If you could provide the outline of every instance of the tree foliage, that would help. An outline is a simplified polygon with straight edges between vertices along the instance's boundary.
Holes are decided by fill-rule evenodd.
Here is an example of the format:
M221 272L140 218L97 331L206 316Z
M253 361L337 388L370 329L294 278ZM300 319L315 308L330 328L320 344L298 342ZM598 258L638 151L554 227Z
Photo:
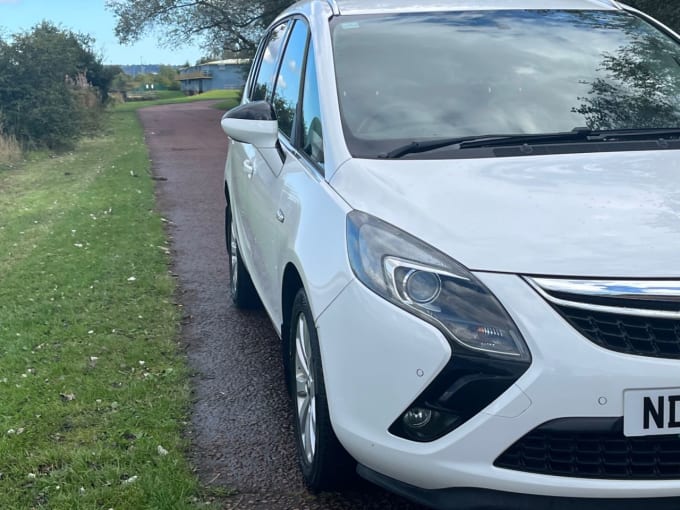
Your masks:
M173 66L164 65L160 65L157 73L140 73L133 76L127 74L118 66L109 66L116 71L111 87L112 91L121 93L144 89L148 85L153 85L155 90L180 90L180 83L177 79L179 75L177 68Z
M598 130L615 130L635 128L658 128L676 126L680 120L678 113L678 98L680 98L680 84L677 78L677 46L653 30L639 30L637 23L631 24L627 19L623 18L611 23L617 23L616 28L628 34L628 42L618 47L615 51L602 53L602 61L598 70L602 75L591 82L588 96L580 98L583 104L572 110L584 116L588 128Z
M93 122L92 111L106 100L109 86L113 77L108 74L91 48L93 40L87 36L62 29L48 22L37 25L30 31L13 35L10 41L0 44L0 115L4 132L17 138L22 144L57 148L69 146L78 138L85 127Z
M115 31L121 43L126 44L134 42L147 33L157 28L162 29L165 44L185 44L190 40L199 40L211 54L221 56L224 50L234 51L242 55L253 54L263 28L267 26L281 10L294 2L290 0L106 0L107 8L113 12L117 20Z
M154 76L154 84L161 89L176 90L180 90L180 84L178 80L178 72L176 68L171 66L161 65L159 69L158 74Z
M665 0L629 0L624 2L654 17L668 26L677 32L680 32L680 2Z

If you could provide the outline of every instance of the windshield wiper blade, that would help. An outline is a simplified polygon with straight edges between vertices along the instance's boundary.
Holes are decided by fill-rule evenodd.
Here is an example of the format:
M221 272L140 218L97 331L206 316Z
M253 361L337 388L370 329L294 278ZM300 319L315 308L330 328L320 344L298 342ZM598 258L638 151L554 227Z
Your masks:
M532 134L486 137L462 141L458 145L459 149L516 145L548 144L553 143L622 141L631 139L648 140L662 140L680 137L680 128L625 129L621 130L592 130L588 128L577 127L568 132L562 132L542 134Z
M592 130L587 139L595 141L614 141L631 139L652 140L660 140L671 139L680 137L680 128L646 128L642 129L603 130Z
M382 159L397 159L409 154L426 152L450 146L458 145L469 140L487 139L492 140L498 138L505 138L507 135L489 135L481 137L475 134L475 136L448 138L417 141L413 141L407 144L399 146L386 153L380 154L378 157Z
M421 153L447 147L457 150L475 148L560 143L581 142L596 142L617 141L633 139L648 140L664 140L670 138L680 138L680 128L661 128L610 130L593 130L582 127L576 127L572 131L540 134L489 135L415 141L405 144L379 156L385 159L397 159L409 154Z
M409 154L426 152L442 148L449 147L456 149L461 149L510 145L518 145L538 143L565 142L587 140L592 131L584 128L577 128L572 131L559 133L537 134L497 135L477 135L464 137L418 141L414 141L398 147L378 157L386 159L397 159Z
M458 145L460 149L488 147L509 146L540 144L578 142L581 141L591 141L592 131L586 128L576 128L571 131L542 134L529 134L511 135L489 139L485 137L462 142Z
M676 138L680 136L680 128L625 129L621 130L592 130L580 127L568 132L563 132L543 134L533 134L502 137L495 137L490 139L482 138L475 140L464 141L459 144L459 149L486 147L493 147L513 145L523 145L580 142L600 142L623 141L632 139L645 140L664 140L670 138Z

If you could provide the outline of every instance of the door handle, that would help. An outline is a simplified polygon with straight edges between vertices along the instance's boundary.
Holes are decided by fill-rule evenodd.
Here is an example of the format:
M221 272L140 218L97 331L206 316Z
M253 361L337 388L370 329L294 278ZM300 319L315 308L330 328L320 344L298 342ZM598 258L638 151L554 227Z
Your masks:
M250 159L246 159L243 163L243 170L246 175L249 179L253 177L254 171L254 167L253 163Z
M285 219L285 216L282 210L280 208L276 213L276 218L278 222L283 223L284 223Z

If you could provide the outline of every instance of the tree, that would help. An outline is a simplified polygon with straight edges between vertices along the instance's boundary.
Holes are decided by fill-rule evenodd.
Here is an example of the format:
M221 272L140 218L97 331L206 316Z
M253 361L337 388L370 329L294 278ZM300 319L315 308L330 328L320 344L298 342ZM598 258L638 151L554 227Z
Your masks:
M115 74L111 86L111 92L121 93L130 90L134 88L132 84L133 78L125 73L119 66L115 66L120 70Z
M160 87L165 89L172 90L180 90L180 84L178 80L178 73L175 67L165 65L161 65L158 73L155 78L154 83Z
M11 42L0 45L0 114L5 132L15 137L25 145L46 146L50 148L68 147L79 137L85 126L93 121L92 111L107 98L109 86L113 77L106 73L99 59L91 49L92 39L88 36L61 29L50 23L43 22L27 32L16 34L12 37Z
M625 2L630 5L654 17L668 26L677 32L680 32L680 3L675 1L663 0L630 0Z
M113 12L117 19L116 34L122 44L128 44L134 42L147 33L157 28L163 28L165 44L185 44L190 40L198 40L212 53L220 54L225 50L235 51L240 55L253 55L262 31L276 16L281 10L292 4L294 0L106 0L107 8Z

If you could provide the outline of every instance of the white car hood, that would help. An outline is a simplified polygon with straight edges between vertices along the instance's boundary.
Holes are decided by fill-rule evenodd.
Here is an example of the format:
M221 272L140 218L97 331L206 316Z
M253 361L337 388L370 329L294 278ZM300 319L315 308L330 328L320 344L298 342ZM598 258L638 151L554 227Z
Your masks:
M330 184L351 207L376 216L408 232L449 255L472 270L541 275L594 277L671 278L680 277L680 153L674 150L448 160L349 160L331 177Z

